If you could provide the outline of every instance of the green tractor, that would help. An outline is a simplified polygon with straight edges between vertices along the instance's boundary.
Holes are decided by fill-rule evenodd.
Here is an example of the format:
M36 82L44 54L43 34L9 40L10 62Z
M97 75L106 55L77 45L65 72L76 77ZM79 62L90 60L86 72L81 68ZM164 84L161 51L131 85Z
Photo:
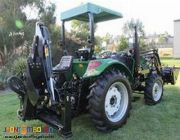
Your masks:
M68 137L72 135L71 128L71 120L83 112L88 111L96 128L104 132L108 132L117 129L125 124L130 114L132 96L133 92L140 91L144 91L144 95L145 103L149 105L155 105L161 101L163 94L163 87L164 83L168 83L175 84L173 68L162 68L157 50L151 50L143 52L139 52L138 35L135 27L134 47L126 53L117 54L104 58L96 58L94 55L94 23L120 18L123 18L120 13L89 3L85 4L62 13L61 16L62 24L61 43L60 43L64 50L64 54L59 63L54 67L52 66L51 47L49 33L47 27L41 22L36 23L36 30L33 43L33 50L27 60L27 72L21 77L12 76L8 79L8 83L11 89L16 92L20 100L20 107L17 112L18 117L23 121L37 119L46 123L58 130L62 136ZM89 27L90 35L88 38L86 47L77 51L75 56L70 56L66 50L65 33L65 21L76 20L89 22Z

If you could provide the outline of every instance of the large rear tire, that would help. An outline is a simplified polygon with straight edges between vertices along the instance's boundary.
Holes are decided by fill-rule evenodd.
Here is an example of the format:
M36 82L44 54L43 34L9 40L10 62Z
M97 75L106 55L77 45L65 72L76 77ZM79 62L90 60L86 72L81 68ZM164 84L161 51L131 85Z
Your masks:
M89 97L89 111L96 128L102 131L110 131L118 128L125 124L129 115L131 107L131 93L132 93L130 84L129 83L125 76L123 76L120 72L116 70L114 70L106 72L99 77L97 79L93 85L92 84L91 89Z
M154 105L161 102L163 94L163 81L161 77L157 74L155 73L150 74L147 78L145 87L145 91L144 95L145 103L149 105Z

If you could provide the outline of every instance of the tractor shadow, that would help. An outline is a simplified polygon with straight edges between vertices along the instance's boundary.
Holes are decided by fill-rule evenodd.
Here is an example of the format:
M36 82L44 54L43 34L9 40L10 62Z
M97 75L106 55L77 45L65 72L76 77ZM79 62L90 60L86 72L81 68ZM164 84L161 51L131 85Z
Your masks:
M131 101L134 102L135 102L139 101L142 97L141 96L137 96L135 95L133 96Z

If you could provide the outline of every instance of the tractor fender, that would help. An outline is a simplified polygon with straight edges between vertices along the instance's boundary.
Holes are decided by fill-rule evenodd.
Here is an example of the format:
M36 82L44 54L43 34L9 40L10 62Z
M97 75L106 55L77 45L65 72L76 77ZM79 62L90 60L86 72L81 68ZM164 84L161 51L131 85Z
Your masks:
M85 73L83 76L83 78L87 78L99 76L100 75L105 71L110 68L116 68L123 74L125 74L130 82L133 82L133 76L132 74L126 65L119 61L114 59L109 58L107 59L101 59L91 60L89 63Z

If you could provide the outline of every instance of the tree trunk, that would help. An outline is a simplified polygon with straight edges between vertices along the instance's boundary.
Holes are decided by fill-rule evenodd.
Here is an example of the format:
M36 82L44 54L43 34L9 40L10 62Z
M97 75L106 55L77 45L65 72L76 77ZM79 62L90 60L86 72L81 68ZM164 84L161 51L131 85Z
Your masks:
M0 51L0 68L5 65L3 64L5 63L4 60L4 55L2 51Z

